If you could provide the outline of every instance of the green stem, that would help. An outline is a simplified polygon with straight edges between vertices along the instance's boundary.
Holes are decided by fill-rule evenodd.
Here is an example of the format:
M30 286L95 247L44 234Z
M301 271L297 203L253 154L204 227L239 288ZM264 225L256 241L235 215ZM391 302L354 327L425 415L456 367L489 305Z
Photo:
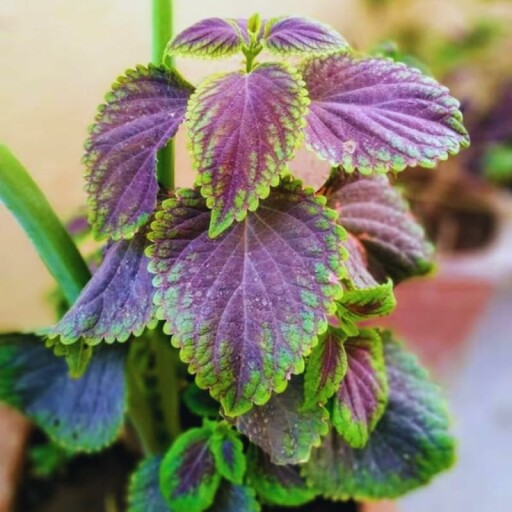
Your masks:
M130 417L141 441L145 454L161 454L167 449L169 445L181 432L179 392L178 363L178 351L170 346L169 338L159 329L145 333L139 340L134 340L130 347L127 368L127 377Z
M173 35L173 9L172 0L152 0L152 62L157 65L162 64L165 50L168 43ZM172 139L163 149L158 152L157 175L157 179L162 186L169 190L173 190L175 186L174 173L175 175L174 156L174 142ZM167 61L172 67L173 61L168 59Z
M5 146L0 145L0 199L13 214L24 229L49 271L53 275L61 289L69 305L73 304L83 288L90 278L90 272L76 246L51 207L44 195L23 166Z
M148 335L133 341L130 346L126 370L126 380L128 391L128 404L129 416L138 436L145 454L161 454L165 449L165 443L156 418L154 389L148 380L152 378L152 359L154 355L151 350L151 342Z
M160 403L167 431L170 435L172 441L181 433L179 386L178 371L179 355L177 350L171 347L169 337L158 331L154 341L154 347L156 358L156 374L159 382L160 398Z

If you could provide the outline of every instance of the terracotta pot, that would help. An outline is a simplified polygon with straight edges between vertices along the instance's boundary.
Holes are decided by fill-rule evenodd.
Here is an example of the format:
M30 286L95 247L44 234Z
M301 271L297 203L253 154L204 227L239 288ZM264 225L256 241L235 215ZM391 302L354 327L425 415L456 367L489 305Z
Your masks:
M398 286L396 290L397 307L393 314L377 323L393 330L399 339L404 340L420 357L424 364L431 368L444 373L462 351L464 346L494 292L494 284L488 280L446 275L445 273L433 278L411 280Z
M0 508L0 512L9 512L11 509L21 470L23 461L23 454L26 441L30 430L30 423L18 413L6 406L0 404Z
M463 353L465 346L487 306L497 290L504 284L512 282L512 259L509 254L512 243L512 202L509 196L498 197L496 199L496 209L499 217L498 232L492 244L483 250L453 255L440 255L438 263L438 270L433 276L408 281L396 287L397 307L391 316L374 323L392 328L420 357L425 364L440 374L449 374L452 366Z
M398 512L397 506L394 502L390 501L382 501L380 502L369 502L362 505L362 512Z

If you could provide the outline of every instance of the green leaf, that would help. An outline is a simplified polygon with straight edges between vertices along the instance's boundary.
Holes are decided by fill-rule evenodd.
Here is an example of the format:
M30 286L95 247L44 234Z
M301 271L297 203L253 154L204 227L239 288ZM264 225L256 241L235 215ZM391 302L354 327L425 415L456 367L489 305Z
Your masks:
M28 448L28 458L30 459L31 473L38 478L49 478L54 476L64 469L68 461L73 457L73 453L65 449L59 445L51 441L42 444L38 444Z
M326 334L321 337L318 344L314 348L308 360L307 359L304 381L305 407L311 407L317 404L323 404L338 390L347 370L347 359L343 343L346 337L344 333L337 329L330 327Z
M342 318L355 322L371 318L386 316L392 312L396 306L396 300L394 294L394 289L392 280L388 279L385 283L362 289L354 289L346 290L340 302L340 307L338 310Z
M213 502L222 477L217 469L211 448L212 426L206 426L187 431L178 437L166 454L160 466L160 486L163 496L173 512L200 512L207 509Z
M0 199L16 218L33 244L42 260L59 285L68 303L72 304L78 296L90 277L90 273L84 261L71 238L59 220L41 191L22 165L5 146L0 145Z
M65 358L69 371L70 377L77 379L83 375L87 369L91 360L93 353L93 347L89 345L82 339L81 339L76 343L70 345L62 343L59 339L47 339L45 344L47 348L52 348L55 356Z
M131 477L128 492L128 508L127 512L171 512L164 499L160 490L159 483L159 470L161 462L161 457L157 456L153 456L143 459Z
M388 400L389 391L381 338L376 330L362 329L357 337L348 338L344 343L348 362L348 370L333 400L332 415L331 419L333 425L349 445L355 448L361 448L365 446L371 433L384 413Z
M255 491L250 487L243 485L237 485L224 481L221 485L215 499L214 505L208 509L208 512L259 512L261 508L255 496Z
M321 447L313 451L311 458L304 468L304 474L308 483L316 488L326 497L337 500L354 499L358 500L393 499L430 482L435 475L451 466L454 460L454 441L448 431L449 421L444 401L437 386L429 381L427 372L419 365L415 357L407 352L387 334L383 334L385 356L390 385L389 406L363 449L353 449L333 430L325 439Z
M273 464L268 456L261 450L252 446L249 452L248 471L248 481L255 489L260 498L266 502L271 504L283 506L300 506L313 500L317 493L313 488L307 486L306 482L300 473L299 466L293 465L279 465Z
M222 477L231 482L237 484L242 484L244 475L246 470L246 461L243 449L243 444L236 433L227 425L221 423L212 437L211 446L211 450L213 454L217 468Z
M327 418L329 413L320 405L306 409L303 408L304 396L303 378L299 376L292 378L284 393L274 394L265 405L254 408L236 419L236 428L249 438L251 442L257 445L269 454L272 462L276 464L298 464L308 460L312 447L320 444L322 436L328 432Z

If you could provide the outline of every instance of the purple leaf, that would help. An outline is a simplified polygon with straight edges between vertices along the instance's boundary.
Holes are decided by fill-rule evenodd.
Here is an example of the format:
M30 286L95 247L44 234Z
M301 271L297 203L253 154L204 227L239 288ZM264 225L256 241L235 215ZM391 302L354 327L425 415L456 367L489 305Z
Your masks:
M357 337L348 338L344 344L348 362L348 370L333 400L332 423L348 444L356 448L361 448L366 444L371 433L384 413L388 399L388 382L385 366L381 339L377 332L367 329L362 329Z
M356 60L349 56L333 55L328 57L308 61L302 69L311 100L311 105L306 132L306 143L320 158L325 159L335 165L342 165L347 172L352 172L356 169L363 173L403 170L407 166L419 165L430 167L469 144L469 138L463 125L458 101L448 94L448 90L429 77L424 76L417 70L386 59L374 59Z
M352 287L356 289L362 289L371 288L379 284L369 270L368 266L366 250L360 241L353 235L349 233L347 239L343 242L343 246L348 255L345 264L347 271L348 279ZM342 207L336 203L333 203L339 208ZM338 222L342 223L341 218Z
M313 351L307 361L304 379L305 405L309 407L313 406L319 403L323 404L338 390L347 370L347 358L343 343L346 336L336 329L330 327L326 334L320 338L318 345L314 347Z
M71 451L97 451L112 443L117 437L123 424L126 405L126 393L124 375L125 351L119 348L103 347L96 350L88 367L83 376L78 379L69 377L65 359L55 357L38 336L27 334L3 334L0 340L0 401L4 401L20 409L48 434L52 440Z
M267 197L271 186L276 186L288 160L292 158L296 147L300 139L307 102L306 93L299 75L282 64L262 64L250 73L236 72L209 77L200 85L191 100L187 115L188 134L202 195L207 198L207 206L212 209L210 236L218 236L234 222L244 220L248 210L255 211L259 200Z
M183 31L176 36L169 45L166 51L171 55L210 58L219 58L229 56L241 51L242 44L246 42L242 30L235 19L223 19L214 17L202 20L194 24ZM248 20L243 20L246 26Z
M272 52L283 55L304 54L316 55L334 52L347 51L349 47L348 43L332 28L317 21L299 17L283 17L269 20L265 28L265 36L263 40L264 46Z
M329 205L340 212L340 222L346 230L361 242L371 258L370 267L378 273L379 267L384 271L379 272L391 277L396 283L406 278L427 273L432 267L433 246L426 240L423 229L416 221L410 212L407 204L385 176L363 176L358 173L351 175L340 172L337 191L329 198ZM367 281L369 287L372 283L360 274L359 278ZM355 277L355 272L350 271L351 277ZM362 267L357 263L358 268L362 271ZM358 289L364 287L357 284Z
M384 350L390 385L389 405L364 449L353 449L333 430L321 447L313 451L311 459L303 469L308 483L318 489L325 496L336 500L355 499L393 499L411 490L426 484L438 473L450 467L454 459L454 442L448 431L449 421L445 405L438 388L428 380L427 372L421 368L414 357L385 335Z
M213 396L220 400L228 416L245 413L255 403L261 405L269 399L272 391L283 391L291 374L302 373L304 366L303 357L316 342L316 336L327 328L326 315L334 312L335 302L342 290L338 280L343 270L340 240L343 234L336 225L331 211L323 208L323 200L302 189L298 183L285 180L257 210L216 240L208 237L210 213L197 191L180 191L178 200L165 200L153 224L150 270L156 274L153 283L158 290L154 298L158 306L157 316L167 321L166 330L172 333L174 346L181 347L181 358L190 364L189 371L197 374L197 384L203 388L209 388Z
M132 335L140 335L153 319L153 296L152 277L147 269L149 260L144 253L147 243L147 227L143 227L131 240L123 240L112 243L106 253L103 261L72 307L49 333L50 338L59 336L64 344L75 342L82 337L87 339L90 344L99 343L102 339L109 343L116 340L125 341Z
M314 499L317 493L313 488L308 487L300 472L300 467L295 465L279 465L273 464L268 456L261 450L252 445L249 452L248 475L248 481L255 489L257 493L265 502L276 505L287 506L297 506L302 505Z
M75 242L80 242L89 235L90 231L90 225L88 221L87 213L81 210L78 212L66 222L65 228L71 236Z
M92 127L90 137L86 143L86 152L83 160L86 166L86 189L89 195L90 219L95 235L100 237L129 238L148 220L156 205L158 186L156 178L156 154L174 135L183 120L188 99L193 89L176 71L150 65L146 67L140 66L133 70L129 70L114 83L106 98L106 103L100 107L95 123Z
M221 478L216 468L214 458L209 446L213 430L208 426L204 427L191 429L180 435L165 455L160 467L160 488L169 506L173 512L188 512L192 510L205 510L213 503L215 495L220 483Z
M271 461L275 464L299 464L308 460L312 447L320 444L321 436L325 435L328 431L327 421L329 413L320 405L316 404L310 407L304 408L304 387L302 377L294 377L283 393L273 395L265 405L254 408L236 419L236 426L238 430L248 437L251 442L259 447L270 456Z

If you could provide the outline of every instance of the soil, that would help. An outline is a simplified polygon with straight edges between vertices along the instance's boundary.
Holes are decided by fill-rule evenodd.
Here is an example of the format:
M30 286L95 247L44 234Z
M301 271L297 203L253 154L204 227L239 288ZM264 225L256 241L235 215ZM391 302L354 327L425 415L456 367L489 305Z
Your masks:
M343 502L345 503L326 501L320 499L301 507L292 508L270 507L263 507L262 512L359 512L360 508L355 502Z
M135 469L138 459L121 444L117 444L99 454L91 455L80 455L67 462L64 468L51 478L38 478L33 475L30 463L26 463L16 501L14 512L93 512L108 511L107 502L113 502L118 506L109 510L125 510L125 497L129 475ZM34 445L41 441L42 433L36 433L30 444Z

